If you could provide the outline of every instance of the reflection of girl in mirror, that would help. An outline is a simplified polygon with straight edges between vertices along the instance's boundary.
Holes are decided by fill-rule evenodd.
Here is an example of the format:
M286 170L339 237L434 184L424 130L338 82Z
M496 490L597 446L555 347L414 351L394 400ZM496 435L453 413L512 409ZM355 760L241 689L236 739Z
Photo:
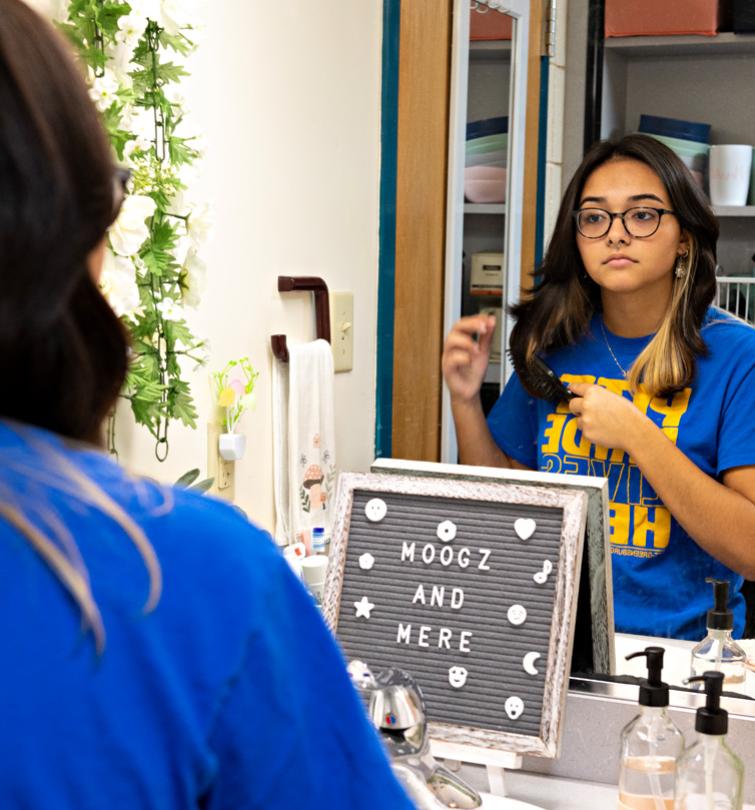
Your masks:
M450 392L462 463L608 477L609 481L610 523L616 626L622 632L699 639L705 635L706 610L712 606L708 576L730 580L736 635L743 632L745 607L740 591L744 577L755 578L755 329L714 307L717 223L707 202L684 165L667 147L644 135L629 135L616 143L600 142L587 154L566 191L534 296L516 307L510 349L519 369L535 354L541 356L576 397L559 405L534 397L533 382L514 374L486 420L478 397L489 355L494 322L487 316L463 317L450 332L444 347L443 372Z
M102 422L115 403L127 369L128 347L124 329L97 288L106 236L125 191L94 105L63 38L20 0L0 0L0 607L2 627L0 782L3 808L232 808L410 807L351 683L338 648L310 598L268 536L226 503L131 476L102 451Z

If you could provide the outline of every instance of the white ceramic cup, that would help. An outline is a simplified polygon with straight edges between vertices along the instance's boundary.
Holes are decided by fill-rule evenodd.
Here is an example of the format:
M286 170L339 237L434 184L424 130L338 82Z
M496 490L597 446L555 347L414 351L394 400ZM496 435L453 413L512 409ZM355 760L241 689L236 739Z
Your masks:
M710 150L709 161L709 183L711 204L718 206L744 206L747 201L753 155L753 145L713 145Z
M326 572L329 558L325 555L320 554L316 554L303 558L300 562L303 580L314 597L319 602L323 600Z

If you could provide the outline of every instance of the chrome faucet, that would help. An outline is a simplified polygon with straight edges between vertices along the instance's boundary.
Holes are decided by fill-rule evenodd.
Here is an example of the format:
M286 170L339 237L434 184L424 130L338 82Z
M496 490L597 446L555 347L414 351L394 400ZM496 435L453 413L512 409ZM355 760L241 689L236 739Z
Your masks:
M391 756L394 771L419 810L439 810L443 808L479 808L483 804L479 794L458 777L439 764L430 752L425 706L420 687L414 678L403 670L391 668L374 676L367 665L360 661L351 661L349 671L353 682L364 698L370 718L381 734Z

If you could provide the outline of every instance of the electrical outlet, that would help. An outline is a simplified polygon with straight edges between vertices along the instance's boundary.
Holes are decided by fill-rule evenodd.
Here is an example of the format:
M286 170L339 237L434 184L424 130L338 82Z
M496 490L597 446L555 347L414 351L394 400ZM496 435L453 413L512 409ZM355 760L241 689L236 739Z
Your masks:
M222 429L217 423L208 423L207 429L208 447L207 467L208 471L208 476L215 481L210 491L229 501L233 501L235 496L235 462L227 461L220 456L219 447L219 438Z
M331 338L334 360L334 372L352 371L353 367L353 294L349 292L331 292L330 296Z

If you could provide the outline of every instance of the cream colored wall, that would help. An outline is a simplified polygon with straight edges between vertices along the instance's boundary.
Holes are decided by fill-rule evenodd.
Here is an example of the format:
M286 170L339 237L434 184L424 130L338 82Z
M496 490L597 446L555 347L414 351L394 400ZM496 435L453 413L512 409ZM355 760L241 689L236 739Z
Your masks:
M282 332L295 342L314 338L314 311L309 294L277 294L277 274L322 275L331 290L351 290L354 294L354 371L335 375L337 455L341 470L366 470L374 455L375 369L379 199L379 130L382 4L379 0L290 0L284 4L260 0L218 0L207 13L204 37L191 65L193 76L186 88L186 98L205 134L206 148L198 188L211 204L216 224L214 239L205 251L209 282L193 324L210 342L209 366L189 375L200 414L198 431L171 426L169 459L161 465L154 458L154 443L144 428L134 429L124 408L118 421L118 443L122 461L136 470L170 482L190 467L207 466L206 424L212 413L207 370L220 368L229 359L248 354L260 373L256 411L243 417L240 429L247 434L247 456L236 465L236 501L255 521L272 530L274 520L273 497L270 334Z

